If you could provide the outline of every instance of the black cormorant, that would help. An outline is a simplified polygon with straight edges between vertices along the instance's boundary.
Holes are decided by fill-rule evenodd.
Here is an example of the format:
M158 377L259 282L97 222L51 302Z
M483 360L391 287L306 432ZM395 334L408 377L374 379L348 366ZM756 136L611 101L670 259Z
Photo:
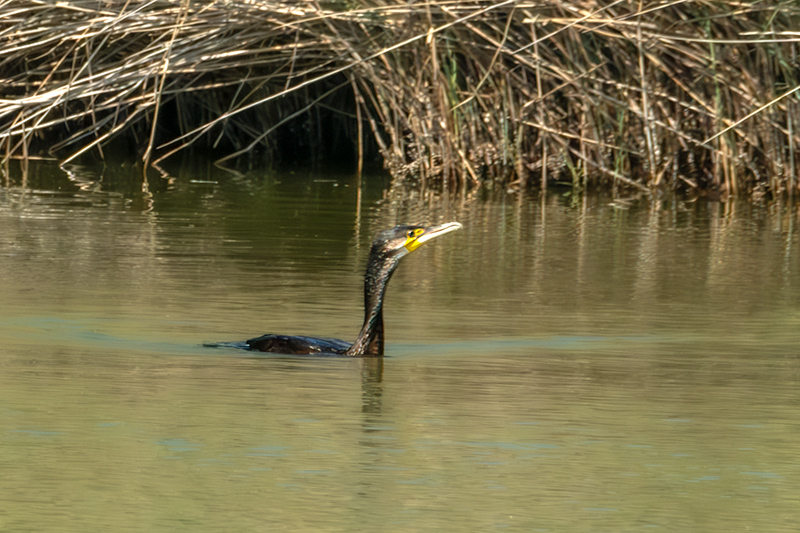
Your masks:
M379 233L373 241L369 255L365 277L365 318L361 331L353 344L336 339L268 334L246 341L247 346L252 350L284 354L305 355L337 355L363 357L382 356L384 351L384 338L382 309L384 296L387 284L392 274L402 258L428 241L462 227L457 221L445 224L430 226L399 226Z

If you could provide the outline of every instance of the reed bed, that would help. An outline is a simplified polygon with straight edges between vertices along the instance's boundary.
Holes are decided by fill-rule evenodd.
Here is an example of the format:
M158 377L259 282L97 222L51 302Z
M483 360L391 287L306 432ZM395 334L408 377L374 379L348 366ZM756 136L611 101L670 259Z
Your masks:
M130 145L148 166L193 146L217 151L221 163L260 153L272 159L326 159L348 152L359 165L376 153L395 176L457 189L487 183L543 187L561 181L582 189L592 186L627 187L648 192L679 189L738 195L790 194L797 189L800 107L800 4L794 1L674 0L540 0L399 2L386 0L273 1L105 0L46 1L0 0L0 136L5 160L48 151L67 161Z

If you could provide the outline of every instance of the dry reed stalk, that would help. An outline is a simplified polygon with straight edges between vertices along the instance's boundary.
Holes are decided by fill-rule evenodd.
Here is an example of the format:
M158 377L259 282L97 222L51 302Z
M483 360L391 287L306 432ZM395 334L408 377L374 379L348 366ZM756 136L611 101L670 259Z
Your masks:
M721 194L778 194L796 189L800 68L796 27L800 4L770 0L760 2L685 0L662 1L638 0L451 1L399 2L390 0L277 2L269 0L198 2L182 0L75 0L67 3L36 0L0 0L0 142L5 143L5 159L47 149L72 159L113 144L115 139L132 139L146 161L157 161L198 143L216 148L231 158L262 148L277 158L288 149L309 158L336 149L319 145L325 128L327 139L347 138L359 163L370 149L362 144L365 122L387 167L396 174L450 187L470 187L482 182L546 184L568 180L579 189L597 183L621 184L650 192L662 189L712 189Z

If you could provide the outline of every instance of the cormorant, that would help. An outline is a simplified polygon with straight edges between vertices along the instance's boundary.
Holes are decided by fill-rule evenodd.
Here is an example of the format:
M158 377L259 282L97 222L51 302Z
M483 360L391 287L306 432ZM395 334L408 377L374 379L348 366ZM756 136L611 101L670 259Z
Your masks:
M380 232L373 241L369 255L365 277L365 319L359 335L353 344L336 339L268 334L245 341L250 350L284 354L305 355L337 355L363 357L382 356L384 351L383 311L383 299L388 281L402 258L415 250L428 241L463 227L457 221L445 224L430 226L400 226Z

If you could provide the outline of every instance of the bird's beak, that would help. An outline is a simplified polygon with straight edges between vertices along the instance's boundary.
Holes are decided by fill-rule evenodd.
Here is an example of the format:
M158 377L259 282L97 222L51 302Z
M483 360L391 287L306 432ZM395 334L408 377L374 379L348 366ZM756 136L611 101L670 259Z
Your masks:
M409 236L404 246L410 252L412 252L427 242L445 234L462 228L461 224L457 222L451 222L445 224L430 226L424 228L420 230L416 230L413 236Z

